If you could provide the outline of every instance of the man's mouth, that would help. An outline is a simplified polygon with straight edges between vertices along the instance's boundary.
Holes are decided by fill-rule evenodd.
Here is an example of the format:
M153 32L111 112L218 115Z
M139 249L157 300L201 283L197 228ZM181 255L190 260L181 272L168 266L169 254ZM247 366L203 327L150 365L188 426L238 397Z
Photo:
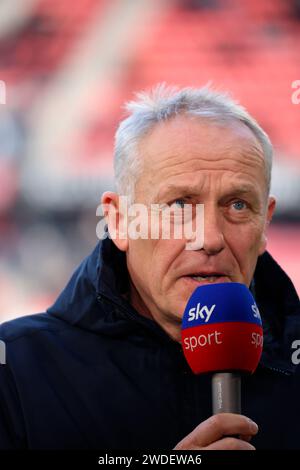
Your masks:
M185 279L189 281L194 281L195 283L202 284L213 283L228 282L229 280L227 275L223 273L195 273L193 274L184 276L184 280Z
M214 282L219 278L222 276L220 275L216 274L218 275L194 275L188 276L195 280L199 282L201 281Z

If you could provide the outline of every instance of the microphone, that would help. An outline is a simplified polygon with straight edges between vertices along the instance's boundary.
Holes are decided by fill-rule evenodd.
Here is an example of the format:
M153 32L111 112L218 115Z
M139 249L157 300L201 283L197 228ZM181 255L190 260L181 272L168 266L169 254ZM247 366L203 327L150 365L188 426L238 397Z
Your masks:
M263 341L263 332L260 314L254 298L249 290L244 284L236 283L221 283L219 284L209 284L197 287L189 299L185 309L182 321L182 344L185 357L190 367L195 374L212 373L212 392L213 414L224 412L241 414L241 375L253 373L257 367L262 353Z

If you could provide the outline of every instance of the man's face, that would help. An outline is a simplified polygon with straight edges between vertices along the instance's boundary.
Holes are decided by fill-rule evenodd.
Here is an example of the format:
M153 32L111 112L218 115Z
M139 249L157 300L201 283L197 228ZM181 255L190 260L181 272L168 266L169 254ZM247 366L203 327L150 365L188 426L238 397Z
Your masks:
M204 204L204 243L201 249L192 251L186 249L186 239L128 239L127 244L120 247L126 251L128 269L132 282L131 301L140 313L151 317L175 339L179 339L178 329L187 300L197 286L210 282L239 282L249 286L254 272L258 256L264 252L265 246L264 230L267 222L271 217L274 207L274 200L267 198L265 164L261 146L250 130L242 124L234 123L224 126L205 122L199 118L180 115L169 121L157 125L139 144L139 154L143 161L143 171L136 185L135 202L146 204L168 204L180 210L185 204Z

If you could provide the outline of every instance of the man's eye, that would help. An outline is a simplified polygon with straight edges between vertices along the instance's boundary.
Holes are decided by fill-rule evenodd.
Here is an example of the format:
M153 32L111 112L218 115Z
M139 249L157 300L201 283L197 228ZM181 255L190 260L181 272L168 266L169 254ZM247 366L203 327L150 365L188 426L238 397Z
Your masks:
M242 211L242 210L247 208L247 204L243 201L236 201L232 203L232 205L236 211Z
M176 199L176 200L172 202L171 207L174 207L176 209L184 209L186 203L184 199Z

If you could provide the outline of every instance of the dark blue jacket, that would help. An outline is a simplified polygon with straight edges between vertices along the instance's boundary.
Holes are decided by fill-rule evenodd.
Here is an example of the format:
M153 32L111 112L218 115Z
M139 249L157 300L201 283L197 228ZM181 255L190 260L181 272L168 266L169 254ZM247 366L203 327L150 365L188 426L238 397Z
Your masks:
M171 340L155 322L138 314L121 295L128 288L128 276L124 255L107 238L83 261L56 302L46 313L24 317L0 325L0 338L6 342L8 364L0 366L0 447L42 449L64 448L141 449L171 449L200 423L211 415L210 376L194 376L186 364L180 344ZM291 281L266 251L259 259L254 276L255 296L263 318L264 332L264 349L260 365L254 375L242 380L242 412L256 421L261 429L252 442L258 448L300 448L300 376L291 360L293 340L300 339L300 321L299 300Z

